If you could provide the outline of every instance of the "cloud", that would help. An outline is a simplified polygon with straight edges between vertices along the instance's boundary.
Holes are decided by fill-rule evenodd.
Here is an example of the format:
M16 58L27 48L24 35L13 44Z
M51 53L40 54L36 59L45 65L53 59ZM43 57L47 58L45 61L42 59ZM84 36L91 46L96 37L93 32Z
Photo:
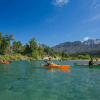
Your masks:
M70 1L68 0L53 0L52 4L58 6L62 6L68 3Z
M100 10L100 1L98 0L91 0L91 2L92 2L90 7L92 11L93 10Z
M89 21L99 20L100 18L100 14L99 14L95 16L93 16L92 19L91 17Z
M91 17L83 21L83 23L95 21L99 21L100 19L100 14L98 14L94 16L89 16Z
M88 37L86 37L85 36L84 41L86 41L90 38Z

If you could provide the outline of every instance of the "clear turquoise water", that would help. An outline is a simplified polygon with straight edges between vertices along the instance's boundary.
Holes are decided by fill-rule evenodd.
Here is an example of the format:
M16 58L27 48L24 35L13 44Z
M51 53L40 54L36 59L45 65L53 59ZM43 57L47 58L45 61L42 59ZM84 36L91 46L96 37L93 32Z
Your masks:
M42 67L40 67L40 64L46 64L42 61L33 61L30 63L26 61L14 61L8 65L0 64L0 100L100 100L100 69L98 68L88 68L80 66L74 66L74 64L76 61L65 61L61 62L57 61L53 61L54 63L63 65L70 64L71 64L70 72L65 71L58 69L50 69ZM87 63L85 64L89 63L85 61L77 61L78 64L79 63L83 63L81 64Z

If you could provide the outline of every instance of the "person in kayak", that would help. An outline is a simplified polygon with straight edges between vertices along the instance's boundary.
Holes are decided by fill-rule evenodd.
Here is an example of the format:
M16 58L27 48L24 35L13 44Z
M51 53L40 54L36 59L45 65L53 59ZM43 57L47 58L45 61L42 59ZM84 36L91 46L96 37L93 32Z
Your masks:
M89 66L96 64L96 62L93 62L93 58L91 58L91 60L89 62ZM97 61L97 60L96 59L96 61Z
M49 61L45 61L45 60L43 61L47 63L47 65L53 64L53 61L52 63L51 58L49 58Z
M5 57L2 62L6 62L6 61Z

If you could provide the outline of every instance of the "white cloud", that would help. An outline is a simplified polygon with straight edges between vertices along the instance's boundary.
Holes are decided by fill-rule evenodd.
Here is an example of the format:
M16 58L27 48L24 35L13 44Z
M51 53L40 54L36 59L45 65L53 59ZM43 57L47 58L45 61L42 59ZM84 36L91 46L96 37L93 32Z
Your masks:
M70 1L68 0L53 0L52 4L53 2L53 5L59 6L62 6L68 3Z
M100 14L96 14L98 15L92 16L89 18L83 21L83 23L94 21L100 21Z
M97 15L91 18L90 19L89 21L99 20L100 18L100 14Z
M92 12L95 11L95 12L100 10L100 1L98 0L91 0L90 7L90 8Z
M88 37L86 37L85 36L84 41L86 41L90 38Z

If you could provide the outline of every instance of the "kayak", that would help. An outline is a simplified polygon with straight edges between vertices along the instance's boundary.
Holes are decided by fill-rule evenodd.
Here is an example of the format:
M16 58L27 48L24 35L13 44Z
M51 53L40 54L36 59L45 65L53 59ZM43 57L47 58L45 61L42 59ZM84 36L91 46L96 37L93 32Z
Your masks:
M92 68L100 68L100 64L91 65L91 66L84 64L80 64L74 63L75 66L82 66Z
M9 64L9 62L0 62L3 64Z
M32 61L27 61L30 62Z
M41 64L41 67L45 67L58 68L63 69L67 69L71 67L71 65L59 65L55 64L45 65Z

